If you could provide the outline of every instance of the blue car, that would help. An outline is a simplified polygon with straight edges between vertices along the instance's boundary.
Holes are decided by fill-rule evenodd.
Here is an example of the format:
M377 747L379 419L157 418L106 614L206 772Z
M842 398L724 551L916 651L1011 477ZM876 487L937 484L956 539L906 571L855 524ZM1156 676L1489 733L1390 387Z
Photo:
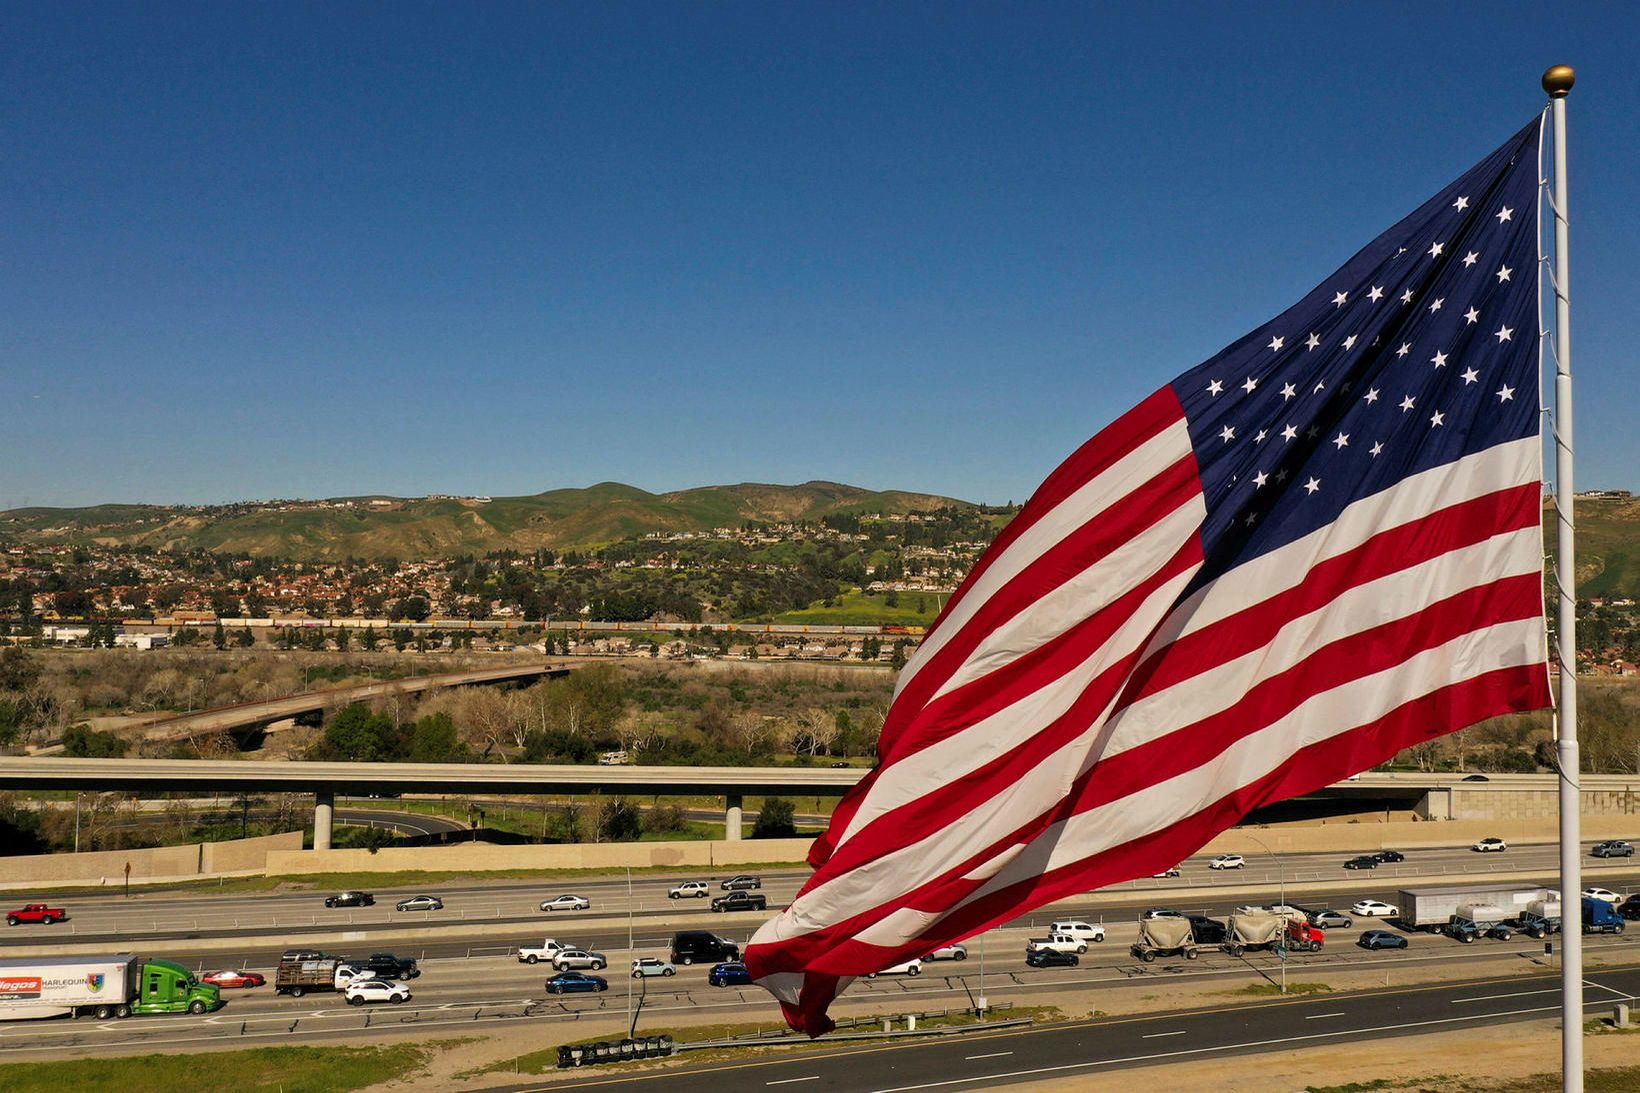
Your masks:
M601 977L578 972L568 971L556 975L546 981L545 987L548 992L556 994L575 993L593 993L605 991L608 987L607 981Z
M1403 935L1383 930L1368 930L1361 934L1357 943L1360 947L1370 950L1389 949L1404 949L1408 947L1408 939Z
M709 970L708 984L715 987L750 985L752 980L744 963L736 961L716 964Z

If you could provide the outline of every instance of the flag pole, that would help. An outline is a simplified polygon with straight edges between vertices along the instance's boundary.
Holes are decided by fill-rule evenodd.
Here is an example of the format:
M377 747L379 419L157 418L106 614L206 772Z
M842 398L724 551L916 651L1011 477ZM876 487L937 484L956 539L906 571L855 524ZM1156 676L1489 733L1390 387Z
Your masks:
M1566 99L1576 79L1572 67L1558 64L1545 71L1541 84L1552 100L1554 169L1552 205L1555 233L1555 251L1551 282L1555 296L1554 354L1556 370L1553 435L1555 440L1557 543L1556 582L1558 594L1557 650L1559 669L1557 750L1559 803L1562 924L1562 1060L1564 1093L1583 1093L1583 1019L1580 804L1580 763L1577 737L1572 377L1569 326L1569 255L1567 201Z

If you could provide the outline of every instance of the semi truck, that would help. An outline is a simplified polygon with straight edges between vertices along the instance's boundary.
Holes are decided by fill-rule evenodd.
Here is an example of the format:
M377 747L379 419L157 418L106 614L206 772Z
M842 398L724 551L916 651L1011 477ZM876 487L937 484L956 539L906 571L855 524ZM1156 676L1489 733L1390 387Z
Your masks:
M1584 933L1623 933L1625 929L1625 921L1612 905L1604 900L1585 897L1581 899L1582 909L1582 929Z
M1404 927L1436 932L1449 925L1462 906L1471 905L1500 908L1503 919L1514 919L1534 901L1555 900L1555 893L1542 887L1525 887L1517 885L1458 885L1441 887L1401 889L1398 905L1400 921Z
M1559 933L1562 928L1561 902L1549 899L1531 901L1525 910L1518 915L1515 922L1517 928L1535 939L1541 940L1552 933Z
M1152 962L1159 956L1183 955L1187 959L1197 959L1198 947L1194 939L1192 926L1187 918L1171 917L1145 918L1140 920L1140 938L1130 949L1133 956L1145 962Z
M139 1015L182 1013L204 1014L222 1007L219 988L201 983L186 967L167 960L146 960L130 954L0 960L0 1020L90 1015L102 1020Z
M1232 957L1251 950L1271 950L1283 945L1290 951L1318 951L1324 946L1325 932L1310 925L1307 920L1284 912L1280 914L1260 913L1232 915L1228 922L1228 933L1224 948Z
M1478 937L1490 937L1498 940L1509 941L1514 933L1508 922L1512 918L1510 911L1500 905L1483 903L1465 903L1459 905L1441 930L1449 936L1465 944L1473 943Z

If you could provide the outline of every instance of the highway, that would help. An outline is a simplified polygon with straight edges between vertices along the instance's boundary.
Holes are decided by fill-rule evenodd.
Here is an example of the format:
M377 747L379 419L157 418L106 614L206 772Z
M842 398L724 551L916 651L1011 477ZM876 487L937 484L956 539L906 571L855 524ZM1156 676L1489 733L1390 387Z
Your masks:
M322 892L212 893L208 889L121 897L113 892L62 898L71 920L52 927L19 927L0 934L6 958L84 947L86 951L122 949L180 960L200 971L233 966L271 973L280 951L297 943L353 954L390 950L422 959L425 974L413 982L414 1001L403 1007L352 1009L332 995L281 998L267 989L227 992L228 1007L213 1015L140 1018L105 1023L57 1021L0 1025L0 1058L59 1053L66 1048L97 1051L297 1038L306 1041L453 1026L473 1027L530 1019L567 1027L590 1015L625 1011L628 982L621 974L633 955L664 955L672 931L685 928L711 929L743 944L763 913L712 914L701 901L669 901L665 891L677 881L704 874L634 875L630 901L625 877L539 882L515 881L380 888L374 908L325 909ZM1157 905L1224 915L1238 903L1275 901L1284 871L1289 902L1342 907L1363 896L1392 900L1402 885L1454 882L1466 868L1540 870L1544 882L1555 872L1552 847L1530 847L1484 857L1461 848L1413 852L1407 863L1367 873L1344 872L1341 855L1288 855L1281 870L1253 858L1243 872L1211 873L1201 858L1185 863L1183 878L1142 881L1036 912L969 942L970 959L929 964L922 976L858 981L837 1006L840 1015L966 1009L981 990L997 1003L1026 1004L1070 991L1091 1001L1110 992L1219 981L1230 988L1279 973L1279 959L1266 953L1141 963L1128 954L1139 910ZM1414 935L1408 951L1368 953L1351 944L1362 928L1381 924L1362 920L1353 929L1332 931L1322 953L1291 955L1288 971L1295 981L1366 968L1442 967L1458 978L1479 961L1510 954L1525 962L1541 956L1541 944L1527 939L1467 946L1437 935ZM708 1014L724 1021L756 1021L772 1017L771 1001L759 988L709 988L704 967L689 967L670 979L646 982L645 1027L665 1024L671 1016ZM609 956L612 990L601 996L548 997L543 987L551 967L521 965L512 954L519 945L538 944L543 936L593 948ZM1071 916L1106 922L1110 938L1090 949L1076 969L1029 969L1023 961L1025 939L1043 934L1048 920ZM1588 954L1617 962L1633 958L1640 936L1587 937ZM1640 885L1640 867L1625 861L1590 876L1591 881L1625 892ZM586 895L594 904L588 912L541 913L539 900L565 892ZM397 913L392 902L420 891L440 895L447 905L442 912ZM772 905L794 895L802 872L762 873ZM547 1043L576 1033L542 1030Z

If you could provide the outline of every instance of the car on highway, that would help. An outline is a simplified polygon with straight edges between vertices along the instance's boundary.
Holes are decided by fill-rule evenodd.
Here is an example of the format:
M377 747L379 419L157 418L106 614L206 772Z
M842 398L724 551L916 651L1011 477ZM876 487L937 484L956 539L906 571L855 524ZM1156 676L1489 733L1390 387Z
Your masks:
M1040 949L1051 949L1057 951L1081 954L1086 952L1088 946L1085 940L1066 934L1052 934L1045 938L1036 938L1028 939L1026 943L1027 952Z
M1592 856L1599 858L1624 857L1632 857L1635 852L1634 845L1624 840L1608 840L1595 845L1591 851Z
M556 994L577 993L596 993L608 990L608 983L604 978L575 971L564 971L545 981L545 989L550 993Z
M925 964L940 960L948 960L961 961L966 959L968 954L966 947L961 944L953 944L936 948L921 958Z
M1161 872L1152 874L1152 879L1167 879L1182 877L1182 869L1178 866L1173 866Z
M438 897L430 895L417 895L397 902L394 909L399 912L428 911L442 910L444 906L442 900Z
M265 977L261 974L235 969L223 969L200 976L201 982L226 989L247 989L265 985Z
M1582 890L1580 894L1581 898L1600 900L1615 906L1623 902L1625 897L1614 891L1600 887L1591 887Z
M333 954L321 950L297 948L284 951L280 958L281 962L300 962L322 960L338 960L343 959Z
M1405 949L1410 944L1406 936L1389 931L1376 929L1364 931L1358 939L1357 945L1370 951L1376 951L1382 949Z
M760 911L767 909L767 897L760 893L754 893L741 890L736 890L711 899L710 908L713 912L749 911Z
M6 913L7 926L16 926L22 924L40 924L49 925L66 919L66 911L61 908L55 908L43 903L34 903Z
M377 978L405 980L417 978L421 974L416 959L398 956L387 952L372 953L367 959L350 959L346 962L359 971L373 973Z
M608 962L605 954L578 948L564 948L553 954L552 965L559 970L585 969L602 970L607 967Z
M518 961L522 963L534 964L542 960L550 960L557 953L570 947L550 937L544 939L540 947L532 947L524 946L519 948L516 953Z
M541 902L539 909L544 912L586 910L590 909L591 903L589 899L578 895L570 894L565 894Z
M743 874L731 877L720 882L721 889L725 891L760 889L762 885L761 877Z
M1381 863L1390 864L1405 862L1405 855L1401 852L1391 849L1386 849L1377 852L1372 855Z
M632 978L663 977L672 977L677 969L668 961L653 957L641 957L633 960L631 974Z
M1328 908L1307 910L1306 914L1310 925L1321 928L1342 928L1347 929L1353 927L1353 919L1344 913Z
M1171 918L1181 918L1186 917L1183 912L1169 908L1149 908L1141 913L1141 919Z
M1464 782L1489 782L1490 780L1488 776L1481 774L1469 774L1460 780Z
M1208 864L1208 868L1213 870L1242 869L1246 863L1244 856L1239 854L1223 854L1212 859Z
M373 894L360 891L345 891L324 898L324 907L330 908L370 907L374 905L375 901Z
M1106 936L1106 930L1104 924L1095 924L1080 920L1062 920L1051 922L1048 933L1053 934L1063 934L1079 938L1092 943L1103 943Z
M1079 963L1079 955L1074 952L1061 952L1050 949L1037 949L1028 951L1025 958L1026 966L1038 968L1063 967L1076 967Z
M714 965L710 970L708 976L708 985L715 987L749 985L753 982L744 963L737 961L728 961Z
M349 1005L362 1005L368 1003L382 1003L401 1004L411 998L410 988L402 982L373 978L353 979L344 990L344 998Z
M1228 926L1225 922L1205 915L1191 915L1187 918L1191 925L1192 935L1198 944L1207 945L1221 944L1229 938Z
M1631 895L1615 908L1617 912L1622 918L1633 920L1640 919L1640 892Z
M711 963L738 962L741 956L739 946L727 939L707 931L692 930L675 932L671 945L670 958L673 963L686 966L695 963Z
M880 976L903 975L914 977L921 974L921 963L919 959L914 958L869 974L865 978L874 978Z
M1496 837L1487 837L1479 840L1472 845L1471 849L1475 852L1505 852L1508 848L1507 842L1503 839Z
M705 881L687 881L674 886L669 890L668 895L670 899L695 898L701 898L709 896L709 886Z
M1375 899L1362 899L1354 904L1351 909L1353 914L1359 917L1397 917L1400 909L1394 905Z
M1343 869L1350 870L1375 869L1381 864L1379 859L1375 856L1369 855L1362 855L1350 859L1343 863Z

